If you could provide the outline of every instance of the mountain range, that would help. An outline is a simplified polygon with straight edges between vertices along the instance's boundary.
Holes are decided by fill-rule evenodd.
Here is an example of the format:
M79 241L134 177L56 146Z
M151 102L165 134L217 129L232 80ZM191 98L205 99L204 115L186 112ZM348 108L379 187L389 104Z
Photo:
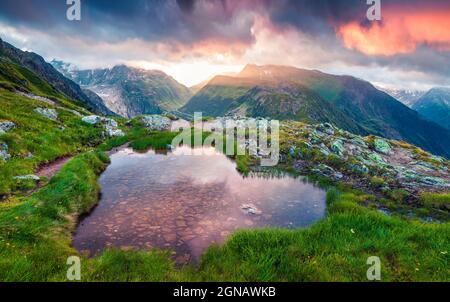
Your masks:
M142 114L159 114L165 112L178 112L187 116L199 111L208 116L220 116L231 115L274 118L282 120L296 120L310 123L329 122L340 128L361 135L377 135L393 139L404 140L436 154L450 157L450 130L443 128L448 126L448 89L435 89L421 97L414 106L417 112L409 108L388 94L374 87L371 83L349 76L337 76L314 70L308 70L285 66L266 65L268 66L247 65L239 74L221 75L213 78L208 82L198 86L195 94L189 89L161 71L140 69L121 65L108 69L80 70L69 64L59 61L54 61L50 64L37 54L20 50L7 43L0 40L0 87L13 91L29 92L42 96L68 100L93 112L103 115L121 115L125 117L132 117Z
M372 134L394 139L403 140L440 155L450 156L450 132L442 127L423 118L415 111L409 108L388 94L377 89L371 83L349 76L339 76L327 74L316 70L307 70L286 66L265 66L247 65L237 76L218 76L213 79L189 100L187 104L179 110L185 113L203 112L204 115L214 116L233 115L261 116L282 119L291 119L313 123L320 122L330 122L341 128L360 135L368 135Z
M92 96L89 92L85 91L77 84L64 76L59 72L50 64L45 61L42 57L32 52L23 51L16 48L10 44L0 39L0 58L2 66L0 71L3 84L8 86L7 88L11 90L18 90L26 92L32 92L33 85L43 81L45 85L39 87L49 86L46 91L49 97L55 93L60 93L69 99L95 113L106 115L113 115L115 114L104 105L101 99Z
M50 63L63 74L74 81L82 87L96 93L103 101L106 106L117 114L125 117L130 118L143 114L159 114L164 112L176 110L181 107L189 100L192 95L191 90L163 72L156 70L147 70L121 65L106 69L80 70L70 64L55 60Z

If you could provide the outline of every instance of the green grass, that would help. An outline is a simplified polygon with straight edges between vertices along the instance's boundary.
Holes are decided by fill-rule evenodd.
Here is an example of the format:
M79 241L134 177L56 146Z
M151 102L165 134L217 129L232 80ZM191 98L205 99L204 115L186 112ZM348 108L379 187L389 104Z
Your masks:
M150 148L157 150L163 150L167 149L167 146L172 144L173 139L179 134L175 132L155 132L148 135L134 140L130 143L130 147L137 151L146 151Z
M6 162L0 160L0 196L9 194L15 191L23 189L20 184L13 180L14 176L34 173L38 166L51 162L60 157L77 153L88 147L101 143L101 129L86 124L81 121L81 118L70 112L63 110L57 109L59 116L58 121L51 121L34 112L34 109L38 107L51 107L50 105L14 94L0 88L0 120L6 120L14 122L18 127L9 132L0 136L0 143L3 142L9 145L9 152L12 156L11 160ZM28 158L30 152L32 157Z
M64 270L67 257L77 254L70 246L71 240L71 233L75 226L75 222L78 216L89 211L98 201L99 187L97 183L97 175L107 166L108 160L106 154L95 152L88 152L74 158L52 179L48 185L30 197L23 200L12 201L2 204L0 211L0 281L42 281L63 280L65 276Z
M438 208L442 206L449 206L450 204L450 193L444 193L440 194L432 193L423 193L420 197L419 199L422 204L428 207L434 207Z

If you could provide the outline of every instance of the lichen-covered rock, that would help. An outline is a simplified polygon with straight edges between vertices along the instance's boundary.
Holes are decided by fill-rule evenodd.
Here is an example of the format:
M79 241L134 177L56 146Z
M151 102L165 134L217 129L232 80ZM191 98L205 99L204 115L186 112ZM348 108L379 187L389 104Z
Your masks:
M332 143L331 148L333 152L340 156L342 156L344 152L344 144L342 140L338 139L339 140L336 140Z
M15 123L14 123L10 121L0 121L0 134L3 134L7 132L12 130L12 129L16 127Z
M148 115L142 117L142 122L144 123L145 127L149 129L150 130L154 130L161 131L170 130L171 126L171 120L168 118L163 116L155 115Z
M352 143L359 146L364 148L368 148L368 146L366 142L360 137L353 137L351 140Z
M54 121L56 121L58 117L58 114L56 110L55 109L45 108L37 108L33 111L43 116L44 117Z
M424 177L419 178L419 181L424 184L427 185L431 186L450 187L450 183L445 181L445 180L440 178L428 176Z
M370 171L368 167L363 164L353 164L355 165L351 165L351 169L355 172L363 174L368 174Z
M369 153L367 156L368 159L376 164L379 164L384 163L384 159L378 154L374 153Z
M331 153L327 146L323 143L322 142L319 146L319 151L325 156L331 155L329 154Z
M374 142L374 147L377 152L388 155L391 151L391 147L390 144L386 141L382 139L377 138Z
M317 130L318 130L329 135L333 135L335 134L335 130L333 126L329 123L322 123L324 124L320 124L317 126Z

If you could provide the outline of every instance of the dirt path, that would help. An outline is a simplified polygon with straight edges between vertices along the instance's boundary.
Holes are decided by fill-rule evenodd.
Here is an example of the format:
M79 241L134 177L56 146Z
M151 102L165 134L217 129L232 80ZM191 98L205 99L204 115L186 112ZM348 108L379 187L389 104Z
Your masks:
M36 175L40 177L46 177L47 179L51 179L55 174L59 172L62 167L70 160L75 156L67 156L56 160L42 167L37 171Z

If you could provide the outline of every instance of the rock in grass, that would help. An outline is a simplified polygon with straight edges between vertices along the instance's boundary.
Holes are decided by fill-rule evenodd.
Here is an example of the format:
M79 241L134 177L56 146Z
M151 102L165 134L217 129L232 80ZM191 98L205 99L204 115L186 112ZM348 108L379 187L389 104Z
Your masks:
M10 121L0 121L0 134L3 134L11 130L16 127L15 123L14 123Z
M94 115L90 115L92 116L87 116L82 118L82 121L88 124L95 125L101 122L102 120L100 116Z
M55 109L43 108L37 108L33 111L51 120L56 121L58 117L58 114Z
M114 119L101 117L96 115L90 115L92 116L87 116L82 118L82 121L88 124L93 125L102 124L104 127L106 136L111 137L120 137L125 136L125 134L122 130L118 129L118 124Z
M146 127L150 130L155 130L160 131L169 130L171 126L171 120L168 118L163 116L155 115L147 115L149 116L144 116L142 117L142 121Z
M35 175L23 175L19 176L13 177L14 180L25 180L40 181L40 177Z
M125 136L125 134L122 130L118 129L107 128L106 131L107 136L112 137L121 137Z
M7 161L10 159L11 159L11 155L8 152L9 148L7 144L5 143L0 143L0 160Z
M387 154L388 154L391 152L391 148L390 144L386 141L382 139L377 138L376 140L375 138L374 144L375 150L380 153Z

